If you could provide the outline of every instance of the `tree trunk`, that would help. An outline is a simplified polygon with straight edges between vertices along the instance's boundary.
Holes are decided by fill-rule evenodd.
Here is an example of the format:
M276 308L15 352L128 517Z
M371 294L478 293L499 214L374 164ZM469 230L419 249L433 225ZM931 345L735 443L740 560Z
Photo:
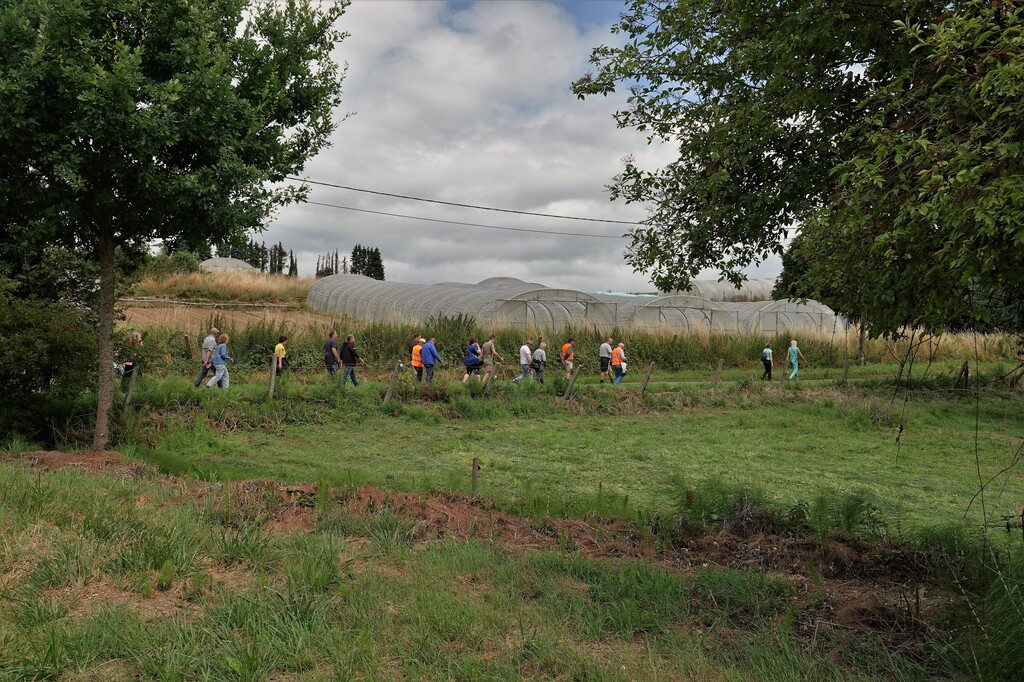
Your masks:
M865 366L866 329L862 322L859 327L858 342L858 362L860 366Z
M99 375L96 420L92 450L102 450L108 446L109 438L110 415L112 410L114 386L113 377L113 327L115 288L114 253L113 235L109 226L101 228L99 246L100 278L100 299L98 339Z

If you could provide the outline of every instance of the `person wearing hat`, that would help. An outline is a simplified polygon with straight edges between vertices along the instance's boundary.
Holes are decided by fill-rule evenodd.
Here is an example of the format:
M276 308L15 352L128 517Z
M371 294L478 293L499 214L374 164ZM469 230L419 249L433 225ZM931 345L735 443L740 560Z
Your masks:
M514 384L530 376L530 366L532 359L531 347L533 343L532 339L528 339L520 348L520 357L521 375L513 380Z
M212 363L212 357L217 344L217 336L220 330L215 327L211 327L208 334L202 343L201 350L201 356L202 364L201 371L194 383L195 387L199 388L206 377L213 370Z

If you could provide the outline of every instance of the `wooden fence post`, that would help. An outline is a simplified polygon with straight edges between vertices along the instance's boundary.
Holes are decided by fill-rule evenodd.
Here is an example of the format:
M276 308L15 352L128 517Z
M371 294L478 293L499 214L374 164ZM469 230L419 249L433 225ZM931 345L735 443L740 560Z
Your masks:
M641 397L644 397L647 387L648 383L650 379L655 365L655 361L651 361L648 368L647 372L641 386L640 393Z
M140 363L136 360L133 364L133 370L128 383L124 406L125 410L129 407L133 394L136 381L141 371Z
M393 372L387 389L383 399L384 403L388 402L391 398L399 373L403 366L402 362L397 363Z
M476 497L478 485L479 464L479 460L476 456L472 458L471 473L471 484L472 494Z
M277 359L275 354L271 360L270 367L269 390L269 397L273 398L275 389L276 379Z
M720 358L716 373L714 382L713 389L717 389L724 364L724 358Z
M570 376L570 379L566 389L563 395L564 399L568 400L572 395L578 375L579 375L583 365L577 364Z

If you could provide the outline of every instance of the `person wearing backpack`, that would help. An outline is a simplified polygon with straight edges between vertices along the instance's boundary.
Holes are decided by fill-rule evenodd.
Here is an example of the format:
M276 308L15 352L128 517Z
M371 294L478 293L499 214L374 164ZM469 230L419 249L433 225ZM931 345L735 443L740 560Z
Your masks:
M530 367L533 371L538 383L544 384L544 370L546 366L546 350L547 344L542 342L532 356Z
M773 352L770 343L766 343L761 355L761 360L765 370L761 376L761 380L765 380L772 381L773 357Z

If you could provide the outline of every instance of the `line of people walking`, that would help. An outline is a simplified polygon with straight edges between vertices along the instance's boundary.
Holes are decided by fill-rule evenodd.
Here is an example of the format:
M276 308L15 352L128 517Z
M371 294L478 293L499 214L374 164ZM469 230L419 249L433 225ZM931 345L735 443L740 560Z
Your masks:
M201 346L201 371L193 383L197 388L205 384L206 389L216 385L224 390L230 385L228 366L236 361L228 353L229 334L221 334L217 327L211 327ZM335 378L338 366L343 368L341 386L351 380L354 387L360 385L355 371L358 365L365 365L365 361L356 348L354 335L349 334L339 348L336 331L331 330L323 346L325 368L331 378ZM481 345L476 338L470 338L465 350L463 384L475 376L479 381L487 381L504 358L496 348L496 336L492 335ZM414 334L406 349L416 382L432 383L437 366L445 364L436 346L436 339ZM599 348L599 383L621 384L629 370L624 342L614 343L613 337L607 337ZM511 381L517 384L525 380L534 380L543 385L547 363L547 344L542 341L534 351L532 339L527 339L519 349L520 374ZM560 348L559 359L567 381L571 378L575 363L575 338L569 338ZM799 363L807 361L794 338L787 350L787 361L791 370L788 379L799 380ZM287 336L282 335L274 349L275 372L280 377L288 367ZM771 382L774 365L774 354L771 343L767 341L760 357L764 370L760 378ZM213 377L205 380L212 371Z

